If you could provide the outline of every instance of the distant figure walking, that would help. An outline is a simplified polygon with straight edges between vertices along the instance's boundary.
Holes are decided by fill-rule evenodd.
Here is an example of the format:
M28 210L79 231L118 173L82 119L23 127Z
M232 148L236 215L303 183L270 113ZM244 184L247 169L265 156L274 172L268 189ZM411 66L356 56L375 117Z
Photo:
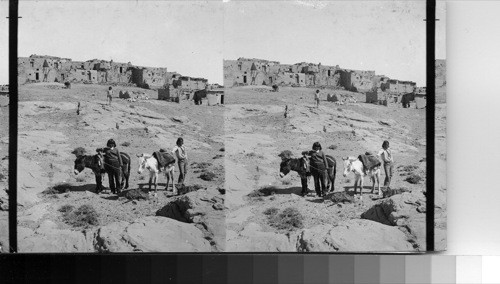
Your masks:
M179 173L178 184L184 184L184 181L186 177L187 171L187 155L185 147L183 145L183 138L178 138L175 146L172 152L177 159L178 161Z
M386 141L384 141L382 145L382 149L378 152L378 156L380 157L383 162L384 169L386 177L385 176L384 185L385 186L389 189L393 173L393 157L392 152L389 148L389 143L386 139Z
M122 168L123 164L120 152L116 147L116 143L113 139L109 139L107 143L107 147L105 150L104 160L106 172L108 173L110 191L114 194L121 191L121 176Z
M320 96L320 91L318 90L316 90L315 94L315 98L314 96L316 103L316 107L319 108L319 103L320 99L319 94Z
M111 105L113 92L112 87L110 86L107 92L107 95L108 105Z

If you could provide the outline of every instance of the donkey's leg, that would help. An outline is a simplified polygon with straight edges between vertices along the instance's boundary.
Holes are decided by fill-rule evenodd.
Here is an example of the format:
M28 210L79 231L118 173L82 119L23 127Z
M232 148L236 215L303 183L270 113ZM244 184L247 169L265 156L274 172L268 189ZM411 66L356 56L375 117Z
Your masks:
M381 190L380 181L380 171L378 171L376 176L377 178L378 190L378 194L381 198L383 195L383 194Z
M155 172L154 180L155 194L157 193L157 186L158 176L158 172Z
M151 189L151 187L154 176L154 173L152 172L150 172L149 184L148 193Z
M364 183L364 177L360 175L360 198L362 198Z
M372 185L371 194L373 194L375 188L375 184L376 180L375 179L375 175L371 175L373 176L370 176L371 182L372 180Z

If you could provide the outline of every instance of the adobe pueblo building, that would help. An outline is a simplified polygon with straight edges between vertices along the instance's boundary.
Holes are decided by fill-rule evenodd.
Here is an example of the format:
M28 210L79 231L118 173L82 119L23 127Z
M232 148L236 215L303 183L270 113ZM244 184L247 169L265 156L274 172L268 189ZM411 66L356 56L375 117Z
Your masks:
M406 93L413 93L417 87L415 82L392 79L383 75L376 75L374 71L368 71L344 69L337 66L330 66L305 62L293 64L282 64L276 61L271 61L259 59L240 58L236 60L224 60L224 86L231 87L249 85L265 85L269 86L276 85L281 86L304 87L323 87L337 89L343 89L355 92L367 93L379 90L394 95L398 95Z
M168 72L166 68L145 67L132 65L130 62L124 63L94 59L82 62L60 57L48 56L32 55L29 57L18 57L18 83L22 84L38 82L58 82L63 83L67 82L99 84L99 83L110 84L133 84L143 88L154 89L171 88L172 86L185 90L199 90L204 89L207 84L207 79L184 76L176 72Z

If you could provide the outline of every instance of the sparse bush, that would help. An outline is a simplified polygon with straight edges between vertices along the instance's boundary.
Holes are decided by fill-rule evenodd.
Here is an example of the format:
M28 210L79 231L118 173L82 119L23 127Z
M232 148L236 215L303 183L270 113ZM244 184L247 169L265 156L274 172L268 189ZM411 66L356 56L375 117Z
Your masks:
M406 172L410 172L415 170L419 167L418 166L412 165L409 165L405 166L401 169Z
M178 193L178 195L186 194L187 193L199 190L203 188L204 187L198 184L191 185L187 186L183 184L177 184L174 186L176 186Z
M287 207L289 208L284 209L281 213L268 216L268 221L270 226L274 227L279 230L290 231L297 229L303 228L303 223L304 217L296 208L292 207Z
M215 156L214 155L213 159L217 159L222 158L225 156L220 154L219 154Z
M68 183L59 183L49 188L42 192L44 194L51 195L65 193L69 192L72 186Z
M194 162L191 164L193 168L198 168L203 170L209 167L210 166L212 166L212 164L207 162L203 162L199 163Z
M275 194L277 191L277 187L273 186L266 186L259 189L253 191L246 196L253 197L258 197L269 196Z
M41 150L40 153L41 154L45 155L50 153L49 152L47 149L43 149L45 150Z
M338 146L336 145L331 145L327 148L329 149L334 150L336 150Z
M209 181L211 181L215 179L216 178L216 174L212 172L208 171L203 173L199 176L202 180Z
M70 212L74 210L74 206L67 204L62 206L58 209L59 212L66 213Z
M126 147L130 146L130 142L124 142L120 145Z
M224 152L225 150L225 148L223 147L219 149L219 151Z
M95 209L90 205L85 204L74 210L66 212L63 217L65 222L66 223L74 227L86 227L99 225L99 216ZM70 208L65 208L68 209Z
M412 184L418 184L422 179L422 177L420 175L416 174L412 173L414 174L412 174L405 179L405 181L406 181Z
M269 216L275 215L279 210L275 207L270 207L263 211L263 214Z
M129 200L147 200L149 199L149 195L147 191L148 190L134 189L130 189L132 190L128 190L121 193L121 195Z

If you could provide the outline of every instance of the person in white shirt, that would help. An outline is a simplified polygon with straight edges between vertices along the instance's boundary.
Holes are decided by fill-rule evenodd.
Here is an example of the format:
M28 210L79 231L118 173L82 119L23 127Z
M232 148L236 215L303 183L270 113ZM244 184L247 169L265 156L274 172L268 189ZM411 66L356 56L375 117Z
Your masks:
M113 94L112 87L110 86L107 92L108 105L111 105L112 99Z
M317 89L314 95L315 95L314 99L315 97L316 104L316 108L319 108L320 96L319 98L320 94L320 91L318 90Z
M384 141L382 145L382 149L378 152L378 155L381 159L383 163L385 174L386 176L384 182L384 186L385 186L390 189L390 185L393 173L393 157L392 152L389 148L389 143L386 139L386 141Z
M179 174L178 183L183 184L186 177L187 171L187 155L185 147L183 145L183 138L178 138L176 144L177 144L174 148L172 152L177 159L178 160Z

